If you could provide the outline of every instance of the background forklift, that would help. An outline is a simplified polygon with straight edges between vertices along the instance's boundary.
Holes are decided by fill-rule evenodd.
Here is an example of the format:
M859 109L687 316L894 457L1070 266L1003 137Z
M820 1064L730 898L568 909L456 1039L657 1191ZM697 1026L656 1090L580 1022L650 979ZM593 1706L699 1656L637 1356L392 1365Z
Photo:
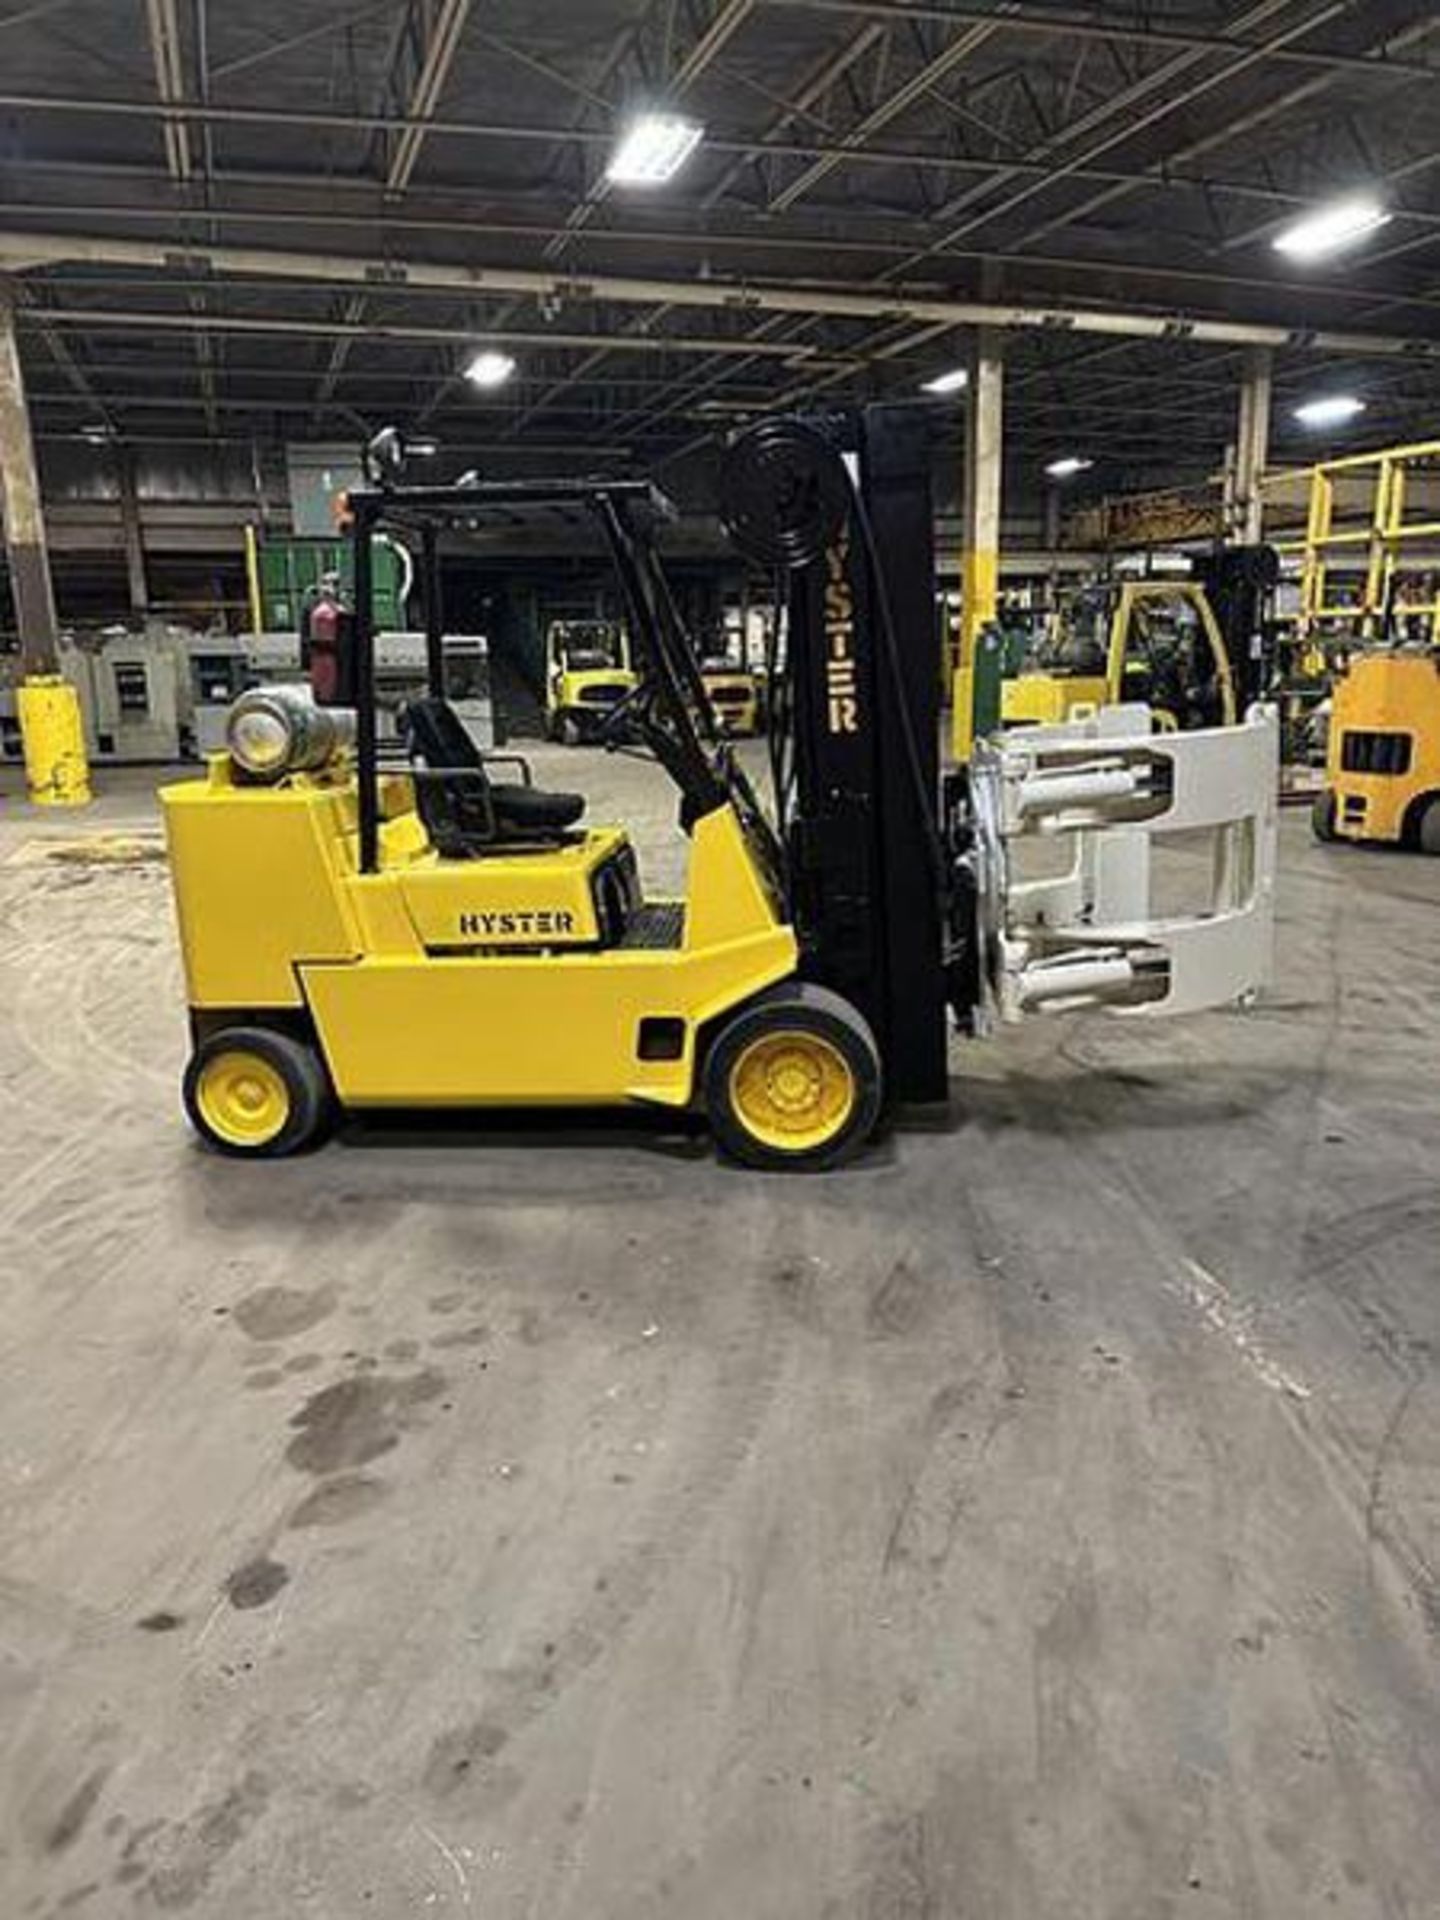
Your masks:
M1407 846L1440 856L1440 649L1427 644L1357 652L1336 682L1331 697L1324 783L1312 806L1312 827L1319 840Z
M1248 703L1261 693L1264 676L1264 603L1279 570L1270 548L1225 548L1201 559L1192 578L1114 582L1082 589L1063 610L1055 631L1038 643L1032 659L1002 685L1000 715L1002 725L1057 724L1101 706L1141 700L1149 704L1162 731L1233 724Z
M639 684L626 627L614 621L598 620L552 620L546 635L546 725L548 737L568 746L596 740L604 734L611 709L630 698Z
M761 731L763 724L762 677L730 652L720 635L718 645L701 646L699 666L701 681L717 726L723 735L734 738L752 738Z
M338 1108L628 1105L703 1109L719 1142L737 1159L765 1168L831 1167L857 1151L887 1110L948 1098L948 1013L970 1034L1037 1008L1101 1005L1140 1016L1224 1003L1251 993L1267 974L1272 899L1274 722L1157 738L1142 707L1071 729L1030 729L941 781L928 428L923 411L882 406L814 421L778 420L748 431L731 449L723 478L726 524L747 558L788 579L786 670L773 691L772 804L768 814L717 732L694 655L645 528L665 504L646 482L584 481L369 487L350 496L355 548L354 717L285 688L243 695L205 778L165 788L164 801L194 1046L183 1089L191 1122L216 1148L250 1157L290 1152L320 1138ZM674 784L691 853L683 899L647 899L624 827L585 824L582 796L537 792L520 763L477 751L442 697L439 591L426 605L432 691L409 707L407 759L382 760L376 729L370 544L378 528L431 542L437 528L559 503L589 508L607 541L644 673L607 724L635 728ZM1188 921L1147 917L1150 833L1204 827L1219 836L1210 900ZM1032 887L1010 877L1011 850L1034 835L1061 836L1076 852L1071 872Z

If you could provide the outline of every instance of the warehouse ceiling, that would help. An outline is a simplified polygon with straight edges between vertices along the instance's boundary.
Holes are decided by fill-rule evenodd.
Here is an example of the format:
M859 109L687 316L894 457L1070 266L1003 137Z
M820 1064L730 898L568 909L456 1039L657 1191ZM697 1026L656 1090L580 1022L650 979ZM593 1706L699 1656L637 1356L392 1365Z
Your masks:
M343 439L395 420L473 458L647 464L672 460L755 410L902 394L961 361L978 310L1008 321L1010 457L1030 471L1060 453L1092 454L1117 485L1212 470L1230 431L1247 327L1277 328L1278 455L1315 452L1288 417L1296 400L1342 386L1365 397L1364 443L1416 435L1440 399L1440 165L1435 123L1440 21L1432 0L1271 0L1053 6L1032 0L350 0L0 0L0 253L16 271L33 413L43 439L103 428L130 441ZM629 113L659 104L703 122L704 144L673 183L644 191L607 186L604 164ZM1394 218L1356 252L1309 269L1287 264L1271 240L1300 211L1359 186L1382 194ZM477 393L460 369L484 342L503 343L519 370L502 390ZM1109 332L1125 319L1156 337Z

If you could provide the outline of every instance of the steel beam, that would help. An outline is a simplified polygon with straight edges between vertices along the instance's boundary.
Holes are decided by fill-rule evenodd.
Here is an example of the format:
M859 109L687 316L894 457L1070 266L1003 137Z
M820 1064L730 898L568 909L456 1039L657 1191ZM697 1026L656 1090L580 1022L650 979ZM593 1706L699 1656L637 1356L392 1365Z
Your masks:
M1258 57L1252 51L1175 93L1162 90L1205 61L1203 53L1182 53L1112 97L1078 123L1063 128L1042 144L1047 149L1063 146L1081 134L1111 125L1113 130L1068 159L1055 158L1048 174L1019 188L998 202L978 207L976 212L887 273L897 277L1026 203L1080 166L1091 164L1147 126L1238 75ZM1350 0L1331 0L1319 13L1270 37L1269 45L1283 45L1346 10ZM1292 0L1261 0L1242 17L1241 26L1259 25L1288 9ZM1160 98L1141 114L1133 112L1142 100L1160 93ZM982 199L989 189L981 187L963 197L967 203ZM1006 176L1003 167L994 184L1004 186ZM1123 114L1123 125L1112 125Z
M1250 40L1237 33L1214 34L1124 19L1113 5L1105 13L1009 7L1001 17L995 8L950 4L948 0L761 0L771 10L827 14L903 24L925 22L954 27L997 22L1008 35L1132 46L1140 50L1176 51L1235 56L1257 54L1267 62L1314 67L1358 77L1389 76L1435 81L1435 70L1423 64L1394 58L1388 48L1366 55L1327 49L1303 49Z
M182 247L96 235L50 234L0 230L0 267L13 273L50 265L93 263L173 271L182 264L217 280L247 276L364 288L382 284L395 293L419 289L452 291L461 298L496 293L526 296L561 306L596 301L645 306L660 304L713 311L805 314L862 320L899 320L1056 331L1227 346L1246 345L1440 360L1440 339L1216 319L1194 314L1094 309L1053 302L1012 302L910 296L887 290L854 291L824 284L800 286L710 278L672 279L595 274L574 276L531 269L477 267L219 245ZM69 317L104 325L108 316L100 309ZM456 338L452 328L427 337ZM334 331L303 323L302 331ZM401 333L427 338L406 327Z
M386 176L386 191L398 195L404 192L410 183L426 137L426 126L437 106L462 37L472 0L440 0L409 97L406 117L413 122L400 137L391 156Z
M800 198L842 164L851 150L863 146L873 133L878 132L908 110L936 84L954 70L998 31L998 24L970 26L906 82L894 89L845 136L841 151L817 159L769 202L771 214L788 211Z
M167 105L184 99L186 92L183 51L175 0L145 0L146 25L157 90L161 101ZM173 179L188 184L192 173L189 131L186 122L166 117L162 123L167 166Z
M152 121L158 118L200 125L278 127L315 131L402 133L412 127L459 141L537 143L550 149L567 144L609 149L614 130L440 117L418 120L396 113L233 105L191 100L164 105L90 95L48 95L0 90L0 109L14 112ZM706 133L706 152L738 158L773 157L807 161L831 157L848 165L976 173L993 183L997 167L1006 178L1049 176L1055 168L1038 150L1003 160L923 148L867 145L849 149L840 142L733 135L719 129ZM1305 197L1264 183L1181 175L1166 177L1166 186L1288 205L1304 203ZM342 176L310 176L230 169L218 178L251 185L308 187L327 192L374 191L374 181ZM97 173L145 179L152 171L125 163L33 160L20 156L5 161L14 170ZM1078 163L1068 166L1068 177L1124 184L1150 184L1150 175L1120 168L1100 168ZM1133 104L1129 93L1106 103L1106 112ZM1421 69L1433 80L1439 70ZM1082 130L1072 124L1066 137Z
M44 325L109 328L145 332L191 331L204 323L217 331L309 338L345 335L377 341L450 343L474 339L473 326L372 322L314 321L274 316L207 314L203 321L194 314L135 309L43 308ZM496 343L532 345L539 348L588 351L603 343L606 353L643 353L745 358L759 353L791 361L814 359L817 365L861 364L857 355L806 345L789 344L758 348L749 337L674 335L651 338L638 332L602 336L595 333L522 330L487 326L485 336ZM22 324L39 315L21 311Z
M1327 90L1342 75L1322 73L1285 91L1177 149L1144 169L1146 181L1131 184L1117 183L1085 199L1081 203L1026 230L1016 243L1022 245L1045 238L1125 197L1141 184L1164 186L1169 165L1182 164L1228 143ZM1431 17L1395 37L1400 43L1414 45L1435 30L1436 18ZM1172 104L1177 108L1196 95L1194 89Z

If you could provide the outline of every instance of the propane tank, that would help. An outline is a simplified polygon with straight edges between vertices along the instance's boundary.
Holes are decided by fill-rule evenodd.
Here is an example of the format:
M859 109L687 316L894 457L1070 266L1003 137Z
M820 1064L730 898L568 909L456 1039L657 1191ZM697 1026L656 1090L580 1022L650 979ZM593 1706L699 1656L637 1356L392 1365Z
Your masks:
M308 689L290 684L255 688L241 695L231 707L226 724L226 744L235 767L250 780L269 783L293 773L319 771L354 746L357 720L353 709L318 705Z

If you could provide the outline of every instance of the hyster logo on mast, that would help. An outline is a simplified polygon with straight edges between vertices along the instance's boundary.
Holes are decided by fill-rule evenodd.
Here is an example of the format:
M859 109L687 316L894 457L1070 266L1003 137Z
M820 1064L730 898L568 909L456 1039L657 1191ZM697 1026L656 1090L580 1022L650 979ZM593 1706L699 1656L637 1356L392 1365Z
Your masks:
M844 537L826 550L827 574L825 592L826 681L828 730L833 736L858 732L858 709L856 667L854 652L855 624L854 597L848 571L849 537Z

